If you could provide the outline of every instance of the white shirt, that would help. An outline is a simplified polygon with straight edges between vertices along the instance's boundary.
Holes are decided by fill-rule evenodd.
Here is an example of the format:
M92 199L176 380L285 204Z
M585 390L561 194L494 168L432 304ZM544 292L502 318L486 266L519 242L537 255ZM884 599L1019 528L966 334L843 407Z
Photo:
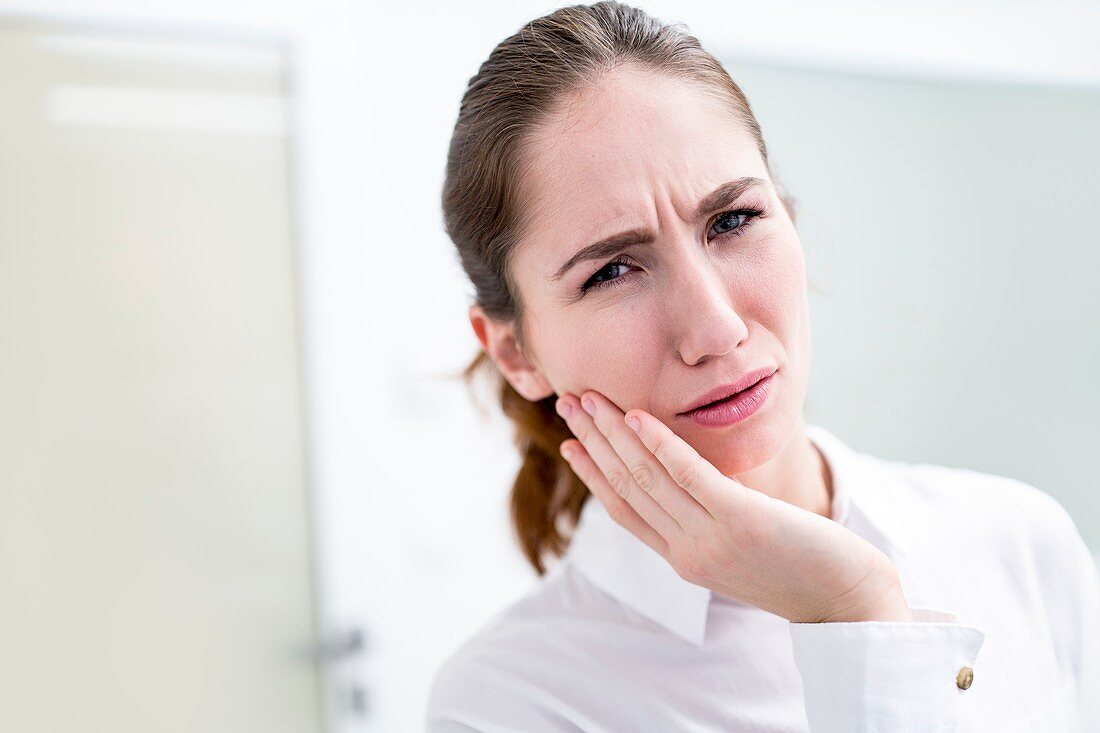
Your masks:
M587 500L567 553L524 595L489 621L445 660L434 676L425 720L429 733L745 731L834 733L964 731L1100 732L1100 580L1095 561L1066 510L1047 493L1015 479L964 469L886 460L855 451L822 427L810 424L806 432L831 467L834 489L831 517L884 551L896 566L916 622L796 623L683 580L661 556L612 519L594 495ZM972 670L972 684L963 690L957 678L964 666Z

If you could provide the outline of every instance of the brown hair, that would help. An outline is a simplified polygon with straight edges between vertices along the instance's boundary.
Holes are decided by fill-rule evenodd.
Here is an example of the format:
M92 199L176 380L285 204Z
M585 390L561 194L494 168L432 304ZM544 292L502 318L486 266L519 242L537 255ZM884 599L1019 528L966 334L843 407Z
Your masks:
M632 63L690 82L724 102L753 135L765 165L771 170L762 133L746 97L723 67L681 23L667 24L623 3L608 1L564 7L528 23L496 46L467 85L450 142L442 198L445 230L456 247L461 264L474 287L476 301L493 320L514 323L517 345L523 351L523 306L507 267L520 235L519 176L524 143L560 100L622 64ZM499 394L501 410L514 423L515 439L522 461L511 490L510 510L515 539L538 575L545 574L544 554L560 557L569 545L566 533L574 528L590 491L559 454L560 443L574 436L555 410L556 394L532 403L514 390L485 351L481 350L461 374L469 387L477 374L484 373ZM794 200L781 193L781 200L794 220Z

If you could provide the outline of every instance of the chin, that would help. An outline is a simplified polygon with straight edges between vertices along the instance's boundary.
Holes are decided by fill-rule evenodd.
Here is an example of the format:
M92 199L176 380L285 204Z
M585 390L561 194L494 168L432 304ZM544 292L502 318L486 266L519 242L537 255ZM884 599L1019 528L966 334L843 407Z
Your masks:
M723 475L730 476L748 472L768 462L778 456L784 449L790 436L785 422L777 420L772 415L761 412L745 420L722 429L705 428L691 436L683 436L702 457L714 465Z

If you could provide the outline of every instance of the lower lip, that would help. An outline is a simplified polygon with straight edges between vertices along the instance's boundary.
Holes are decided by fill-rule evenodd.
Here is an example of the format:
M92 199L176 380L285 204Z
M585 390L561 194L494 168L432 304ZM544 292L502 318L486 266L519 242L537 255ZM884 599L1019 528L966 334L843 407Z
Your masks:
M719 427L734 424L751 416L763 406L769 394L772 380L775 373L758 382L752 387L728 399L708 407L695 410L684 415L698 424L711 427Z

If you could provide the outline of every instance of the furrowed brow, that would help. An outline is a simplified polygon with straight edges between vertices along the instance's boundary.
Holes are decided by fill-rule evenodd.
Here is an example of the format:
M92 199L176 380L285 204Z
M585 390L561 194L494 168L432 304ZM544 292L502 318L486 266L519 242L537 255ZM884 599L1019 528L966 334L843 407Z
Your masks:
M725 183L703 198L699 204L695 216L697 222L709 213L732 203L748 190L757 187L765 187L769 184L767 180L755 177L743 177Z
M552 277L552 281L558 281L574 266L581 262L607 258L627 247L652 244L655 239L652 232L644 229L633 229L609 237L587 246L576 253L565 262Z
M655 235L647 229L631 229L600 240L583 248L570 257L551 277L552 281L558 281L573 267L582 262L607 258L628 247L650 245L655 242ZM743 177L725 183L703 198L698 205L695 215L696 220L701 219L711 212L733 202L749 189L767 185L767 180L755 177Z

